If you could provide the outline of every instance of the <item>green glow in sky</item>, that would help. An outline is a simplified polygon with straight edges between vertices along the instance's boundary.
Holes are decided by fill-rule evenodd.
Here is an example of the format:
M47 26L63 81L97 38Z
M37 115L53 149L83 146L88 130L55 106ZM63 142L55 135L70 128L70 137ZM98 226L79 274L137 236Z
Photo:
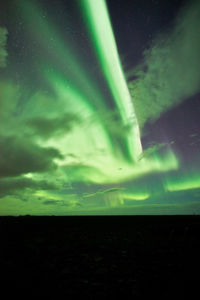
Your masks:
M145 200L149 198L150 194L146 193L147 194L143 193L135 194L128 193L124 193L123 196L124 199L127 200L132 201L130 200L139 201Z
M83 0L75 6L81 21L84 25L85 42L93 55L90 61L85 58L83 49L79 47L79 38L66 30L61 31L48 15L39 1L29 1L21 0L16 2L14 11L23 21L25 43L34 49L27 48L27 56L19 67L24 68L24 78L20 81L10 78L2 73L0 79L0 214L52 214L56 215L75 214L114 213L114 209L121 209L121 213L138 211L138 207L152 205L151 214L155 204L165 205L167 211L169 197L179 191L186 191L200 188L200 178L197 171L189 173L181 171L184 167L182 158L174 151L173 144L164 141L142 149L140 130L137 122L142 118L141 126L155 114L157 119L160 112L160 100L150 106L148 100L139 104L140 108L135 114L135 101L131 98L119 56L107 6L105 0ZM6 64L6 40L7 30L0 30L0 66L5 67L12 75L12 59ZM131 87L133 96L145 90L144 97L149 96L145 83L148 73L140 83L136 82ZM70 19L66 21L66 28L77 26ZM32 69L26 70L27 60L31 61ZM93 66L99 70L91 72ZM151 93L156 87L149 88ZM20 58L16 55L17 64ZM178 202L173 205L180 207Z
M139 129L136 116L131 98L125 79L117 50L116 44L111 25L105 1L101 1L84 0L82 3L84 10L86 14L86 18L95 44L95 48L103 70L112 94L120 113L122 120L125 125L130 125L131 129L127 137L127 142L129 149L130 154L133 160L137 161L138 156L141 154L142 150L140 139Z
M91 99L92 105L97 105L96 108L101 109L105 108L101 93L98 88L96 83L88 72L88 68L84 64L84 58L78 50L78 43L68 33L65 39L63 37L53 24L44 17L42 8L38 2L22 0L20 0L17 4L16 8L23 17L26 23L27 28L33 38L39 45L42 56L39 57L39 61L36 62L36 66L40 73L42 67L45 66L46 70L51 71L55 69L55 66L65 74L65 80L68 82L75 81L81 92L85 94L85 96Z
M165 183L165 189L171 192L188 190L199 189L200 187L200 178L199 174L195 174L195 173L193 174L179 174L176 176L166 178Z

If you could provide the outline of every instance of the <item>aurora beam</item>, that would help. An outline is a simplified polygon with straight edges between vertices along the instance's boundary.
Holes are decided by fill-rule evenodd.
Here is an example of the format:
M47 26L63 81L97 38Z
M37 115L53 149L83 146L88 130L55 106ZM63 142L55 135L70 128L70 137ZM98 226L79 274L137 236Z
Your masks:
M139 128L134 108L128 88L125 79L120 61L114 36L106 5L105 0L82 0L83 9L84 13L85 13L89 29L90 30L101 65L112 95L120 113L122 119L123 125L128 126L130 129L127 135L127 143L129 154L133 161L137 161L138 156L141 154L142 150Z

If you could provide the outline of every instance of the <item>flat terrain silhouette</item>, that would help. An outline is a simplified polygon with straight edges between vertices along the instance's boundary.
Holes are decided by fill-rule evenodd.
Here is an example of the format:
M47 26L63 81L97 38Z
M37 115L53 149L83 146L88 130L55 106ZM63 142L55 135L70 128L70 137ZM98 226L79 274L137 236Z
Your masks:
M78 296L94 299L98 297L109 297L116 295L121 297L158 295L163 296L192 294L198 288L199 280L197 270L199 270L200 230L200 216L101 216L79 217L59 217L51 216L45 217L27 216L19 217L0 217L0 226L1 245L0 250L0 266L2 277L2 287L8 286L17 293L26 290L36 295L42 290L45 294L62 293L70 298Z

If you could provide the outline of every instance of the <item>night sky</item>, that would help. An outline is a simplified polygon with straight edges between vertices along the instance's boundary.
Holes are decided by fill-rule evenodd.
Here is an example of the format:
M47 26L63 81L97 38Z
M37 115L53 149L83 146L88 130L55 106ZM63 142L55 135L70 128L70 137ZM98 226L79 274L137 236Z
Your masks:
M200 210L200 58L200 1L160 0L65 0L11 0L0 2L0 215L44 215L159 214L199 214Z

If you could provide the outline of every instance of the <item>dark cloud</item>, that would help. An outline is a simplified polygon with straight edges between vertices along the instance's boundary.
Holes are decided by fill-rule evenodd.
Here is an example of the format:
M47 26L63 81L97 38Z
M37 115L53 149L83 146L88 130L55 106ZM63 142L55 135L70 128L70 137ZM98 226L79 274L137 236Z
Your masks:
M12 81L0 80L0 92L1 90L0 97L0 121L1 125L0 127L0 131L2 131L8 128L11 124L15 123L15 126L11 126L14 131L16 128L17 119L15 118L14 117L21 93L20 89L17 85L12 83Z
M110 193L115 192L116 192L124 190L124 188L122 187L114 187L103 191L104 195L105 194L112 192Z
M45 205L57 205L61 204L61 201L57 200L55 200L49 199L51 200L47 200L42 203Z
M7 36L8 32L6 28L4 28L0 27L0 67L5 67L6 65L7 52L6 49Z
M131 128L131 121L129 125L124 125L119 117L120 116L116 114L118 113L106 113L108 114L104 114L103 121L103 122L105 126L108 130L110 134L114 137L123 137L130 132Z
M91 193L85 193L84 196L86 198L93 197L101 195L101 196L107 194L114 192L119 192L124 190L126 188L120 187L113 187L108 189L102 190L98 190L97 192Z
M1 179L0 182L0 196L13 195L23 192L25 191L23 190L29 189L34 191L37 190L53 190L58 189L58 186L54 183L43 180L34 180L30 178L8 178L4 179Z
M14 136L4 137L6 136L0 136L0 177L4 177L17 176L28 173L37 172L42 172L54 170L56 168L56 164L52 160L56 158L59 159L63 158L57 149L52 148L48 147L49 148L43 148L38 145L34 144L33 142L28 139Z
M131 123L132 120L130 120L130 123L125 125L123 123L120 116L119 111L115 110L111 111L105 110L98 110L98 113L94 114L90 119L91 124L92 123L97 123L95 122L100 121L112 137L113 138L119 138L123 137L129 133L131 129L132 124Z
M64 134L65 134L72 130L73 126L74 126L78 123L80 123L80 118L76 115L72 113L66 113L59 117L50 118L46 117L36 117L31 119L26 122L28 126L29 126L33 133L45 139L47 139L53 136Z
M71 201L67 202L63 201L64 200L49 199L47 200L46 200L42 203L45 205L52 205L57 206L68 207L72 206L72 202ZM73 206L82 206L82 204L78 202L73 202Z

